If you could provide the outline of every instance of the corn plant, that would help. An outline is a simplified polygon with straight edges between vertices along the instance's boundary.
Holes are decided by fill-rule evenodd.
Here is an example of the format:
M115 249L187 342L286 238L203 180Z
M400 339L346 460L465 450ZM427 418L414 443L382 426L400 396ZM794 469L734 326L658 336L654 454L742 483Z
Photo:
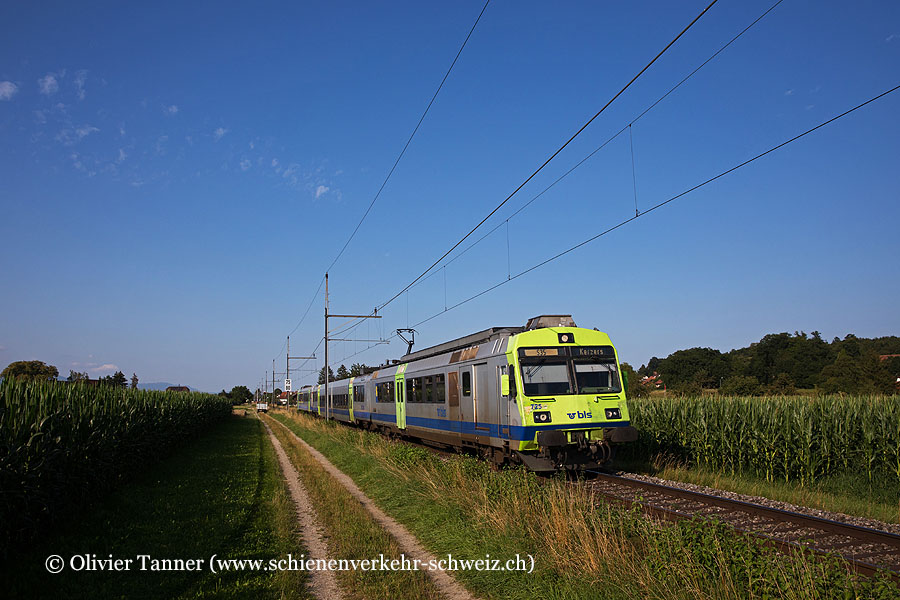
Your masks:
M900 396L757 397L652 398L632 399L629 403L633 423L641 433L635 451L648 456L664 453L688 463L729 472L747 472L773 481L777 478L809 484L823 476L852 471L865 473L870 482L883 474L900 479Z
M62 509L77 508L97 492L110 487L122 475L139 467L177 443L231 412L230 400L208 394L161 392L49 382L26 382L0 381L0 536L9 541L25 539L33 535L36 526L59 515ZM0 555L7 554L8 548L0 548Z

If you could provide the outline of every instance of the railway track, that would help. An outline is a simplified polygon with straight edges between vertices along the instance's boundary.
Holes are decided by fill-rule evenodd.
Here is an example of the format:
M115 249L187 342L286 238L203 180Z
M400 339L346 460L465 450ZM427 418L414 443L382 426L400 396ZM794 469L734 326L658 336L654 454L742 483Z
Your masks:
M647 513L666 520L682 520L697 517L717 519L740 532L761 538L785 553L807 549L823 555L837 555L843 558L854 571L866 575L886 573L900 582L900 535L822 518L629 478L599 471L589 471L595 478L585 482L593 492L629 506L637 504Z

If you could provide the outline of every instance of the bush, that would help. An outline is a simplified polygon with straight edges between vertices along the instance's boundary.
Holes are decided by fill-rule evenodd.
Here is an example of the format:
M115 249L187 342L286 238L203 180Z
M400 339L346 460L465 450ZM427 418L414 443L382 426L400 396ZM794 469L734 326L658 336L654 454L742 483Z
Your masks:
M722 384L720 390L720 394L732 396L749 396L761 394L761 387L757 379L752 376L747 376L735 375L725 379Z

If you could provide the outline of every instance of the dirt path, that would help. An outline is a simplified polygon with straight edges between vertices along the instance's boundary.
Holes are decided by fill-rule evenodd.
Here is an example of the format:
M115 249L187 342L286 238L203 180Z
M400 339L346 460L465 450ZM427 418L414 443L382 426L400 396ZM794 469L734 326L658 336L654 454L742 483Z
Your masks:
M286 453L267 423L261 420L267 431L276 452L280 466L288 485L290 493L297 510L298 522L301 538L307 551L306 559L329 559L327 544L324 535L324 531L315 515L315 510L306 490L300 481L297 471L290 461ZM308 585L310 591L318 600L340 600L342 596L333 571L327 570L311 570Z
M426 562L438 559L432 554L401 524L385 513L354 483L352 479L337 468L317 450L295 434L288 428L279 422L274 421L307 449L314 458L364 506L378 524L382 526L396 541L407 557ZM464 587L445 571L433 570L427 572L440 592L451 600L477 600Z

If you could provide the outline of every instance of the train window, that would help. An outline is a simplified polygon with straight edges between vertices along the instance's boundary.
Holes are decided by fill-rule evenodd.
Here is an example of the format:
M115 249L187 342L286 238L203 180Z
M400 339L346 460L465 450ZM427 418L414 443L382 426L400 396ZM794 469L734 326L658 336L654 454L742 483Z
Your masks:
M531 359L526 363L522 365L522 373L524 385L524 391L527 396L537 396L563 394L570 394L575 393L569 375L567 362L566 358L540 358L538 359Z
M433 402L433 392L432 387L433 383L433 379L430 375L423 378L422 394L423 392L423 402L429 403Z
M510 397L514 399L517 397L516 378L516 374L515 369L513 365L509 365L508 371L509 377L509 387Z
M383 403L394 403L394 382L389 381L377 385L376 390L376 402Z
M467 369L462 374L462 395L465 397L470 397L472 394L471 375L471 371Z
M445 401L445 375L442 373L434 376L434 389L433 396L434 402L443 404Z
M408 403L419 403L418 391L418 387L417 382L420 380L413 378L406 381L406 393L407 397L406 399Z

